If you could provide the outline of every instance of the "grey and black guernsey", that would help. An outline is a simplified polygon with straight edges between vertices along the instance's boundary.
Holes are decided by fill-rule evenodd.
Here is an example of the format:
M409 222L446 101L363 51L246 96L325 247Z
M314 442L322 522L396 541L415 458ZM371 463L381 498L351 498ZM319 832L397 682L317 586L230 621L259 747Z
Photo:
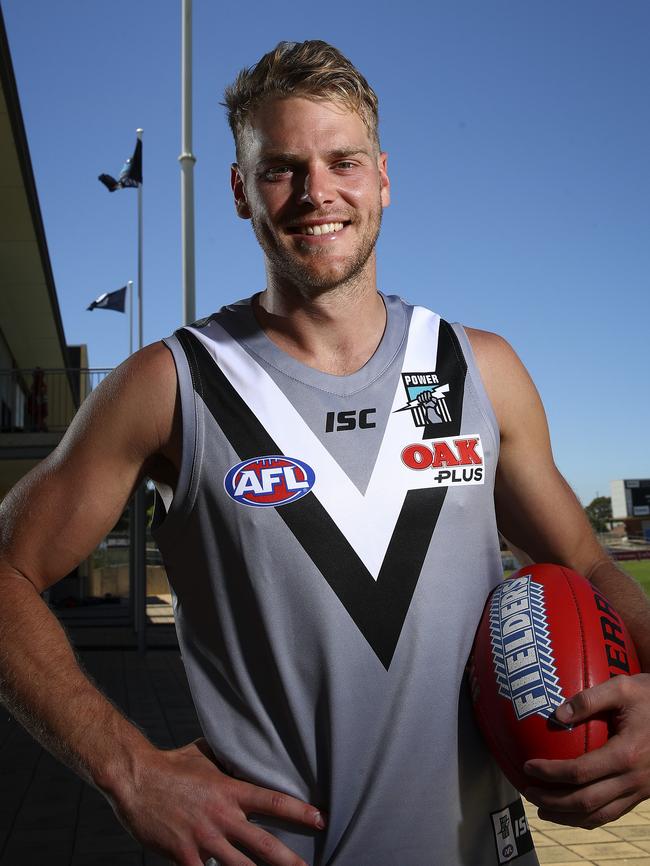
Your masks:
M490 757L473 720L463 671L488 592L503 578L492 495L499 443L497 425L463 329L394 296L384 296L388 323L377 351L359 371L345 377L322 373L285 354L259 329L249 300L234 304L164 340L175 359L180 390L183 444L179 481L167 509L159 496L153 525L170 581L179 644L201 726L223 770L242 780L288 793L324 810L328 828L319 832L252 815L312 866L491 866L502 863L537 864L521 801Z

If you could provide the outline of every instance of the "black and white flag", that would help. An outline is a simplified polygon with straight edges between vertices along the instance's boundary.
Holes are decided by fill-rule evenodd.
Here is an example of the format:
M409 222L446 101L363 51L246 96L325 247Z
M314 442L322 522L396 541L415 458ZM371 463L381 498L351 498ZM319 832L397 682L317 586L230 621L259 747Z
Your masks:
M110 192L129 187L137 187L142 184L143 180L142 171L142 141L138 138L132 157L127 159L122 169L118 180L107 174L101 174L98 178L106 187Z
M115 310L119 312L125 312L125 300L127 287L125 286L117 290L109 293L103 293L88 306L87 310L91 311L97 308L102 309L108 309Z

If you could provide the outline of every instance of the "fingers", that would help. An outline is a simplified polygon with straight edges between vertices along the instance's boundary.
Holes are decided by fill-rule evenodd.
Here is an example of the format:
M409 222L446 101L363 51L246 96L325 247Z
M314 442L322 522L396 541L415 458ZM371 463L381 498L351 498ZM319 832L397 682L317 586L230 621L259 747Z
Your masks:
M533 785L524 792L527 799L539 808L539 815L542 819L577 827L592 828L616 819L646 798L649 792L643 770L635 767L634 755L619 736L611 740L603 747L574 760L562 761L534 761L535 767L526 766L526 772L537 777L556 787L537 787Z
M553 784L566 784L576 786L581 786L610 775L627 772L631 767L627 752L620 738L614 737L600 748L574 759L561 760L553 759L532 759L526 762L523 769L527 776L540 779L547 783Z
M591 829L617 819L642 801L647 795L642 772L636 767L633 755L622 737L615 737L603 747L574 760L558 761L535 760L526 764L526 772L542 780L551 787L537 787L533 785L524 792L527 799L539 808L539 817L560 824Z
M221 771L208 753L209 748L202 738L179 749L159 752L141 771L138 787L113 805L118 818L134 837L144 845L172 859L180 866L201 866L211 857L216 858L219 866L255 866L252 860L272 866L306 866L305 862L274 836L249 821L247 816L254 812L271 815L285 821L307 826L317 833L326 825L317 808L284 793L268 790L234 778Z
M621 775L650 763L644 747L647 741L648 720L647 715L648 696L636 695L639 691L643 692L645 683L633 683L634 678L620 676L599 685L583 691L574 696L569 703L574 710L568 713L565 704L555 712L561 721L582 722L592 716L616 709L620 712L615 713L617 733L603 746L572 760L531 759L523 767L525 774L552 784L584 785L606 776ZM639 716L638 706L643 707L643 717ZM630 724L631 713L636 716Z
M276 837L261 828L249 823L243 831L239 833L237 841L241 843L247 851L272 866L307 866L306 862ZM240 861L236 861L238 866Z
M303 859L290 849L276 837L254 824L245 823L232 830L234 831L226 836L215 836L214 842L204 839L199 847L199 852L204 861L212 857L217 859L219 866L255 866L254 862L247 856L244 850L270 866L308 866Z
M557 813L579 813L586 815L593 813L616 800L631 796L633 792L628 780L624 777L610 777L593 784L578 788L571 787L543 788L532 786L526 790L525 795L527 799L542 810Z
M247 813L255 812L270 815L290 821L304 824L312 828L322 830L326 824L325 819L321 812L315 807L284 793L263 788L244 782L237 782L238 790L238 801L242 809Z
M616 800L588 814L580 812L573 813L562 811L556 811L542 808L538 809L538 817L543 820L550 821L558 824L587 829L594 829L617 819L633 809L643 799L633 794Z
M270 866L308 866L303 860L275 836L249 821L247 817L250 813L266 814L287 821L306 825L312 829L320 830L324 828L325 822L319 810L313 806L284 793L259 787L253 784L230 778L225 783L230 805L229 814L222 813L219 831L214 834L214 839L202 837L199 850L207 857L212 856L217 858L220 866L256 866L240 849L240 845L249 853Z
M650 795L650 747L647 734L650 724L650 678L646 673L633 676L618 676L579 693L555 712L561 723L578 724L597 715L608 715L612 720L615 733L604 746L572 760L552 760L536 759L525 762L524 772L533 779L539 779L544 785L532 785L524 793L539 809L540 818L571 826L593 828L618 818Z
M191 858L178 863L178 866L200 866L210 858L215 858L219 866L256 866L247 854L270 866L308 866L305 861L275 836L258 826L249 822L242 816L238 820L233 820L229 825L218 830L206 831L198 834L197 847L192 849L192 853L197 851L202 858L200 864Z
M230 866L256 866L256 864L238 849L221 839L217 846L213 846L209 848L200 848L199 851L201 859L197 866ZM184 866L184 864L175 864L175 866ZM194 862L190 865L194 866Z
M622 676L616 676L604 682L579 692L555 711L555 715L560 722L573 725L583 721L597 714L622 708L629 700L631 692L637 689L634 677Z

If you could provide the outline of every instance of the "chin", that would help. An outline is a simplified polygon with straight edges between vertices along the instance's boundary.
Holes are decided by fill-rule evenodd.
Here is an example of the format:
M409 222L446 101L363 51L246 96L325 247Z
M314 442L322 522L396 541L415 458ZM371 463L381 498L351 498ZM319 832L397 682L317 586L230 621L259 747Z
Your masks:
M325 269L318 271L306 268L284 269L283 274L293 280L306 294L315 295L330 291L350 282L360 275L363 267L348 268L337 269Z
M253 220L253 229L267 260L267 265L276 276L279 283L290 282L303 296L312 297L333 290L346 284L351 285L363 274L373 253L378 233L379 224L375 232L367 233L362 244L347 255L331 255L330 251L320 250L308 250L306 255L296 254L295 250L287 249L281 242L266 236Z
M316 293L331 290L348 283L353 282L365 271L374 248L374 247L354 251L348 256L311 255L304 258L290 255L279 256L275 259L278 275L288 278L305 290Z

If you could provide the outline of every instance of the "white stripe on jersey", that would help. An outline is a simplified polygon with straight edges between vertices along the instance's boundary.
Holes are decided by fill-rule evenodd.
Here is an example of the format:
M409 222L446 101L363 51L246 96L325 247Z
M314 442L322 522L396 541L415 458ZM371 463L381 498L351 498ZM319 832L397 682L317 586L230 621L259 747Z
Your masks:
M416 428L410 412L395 412L405 404L401 377L397 377L392 407L370 481L364 496L302 418L293 405L263 368L216 321L212 321L201 330L188 327L215 360L235 389L285 455L304 461L314 469L316 479L313 491L376 581L407 491L430 486L431 476L427 471L414 471L403 464L400 454L405 446L421 441L421 428ZM435 371L436 365L440 316L416 305L413 310L403 364L404 371Z

